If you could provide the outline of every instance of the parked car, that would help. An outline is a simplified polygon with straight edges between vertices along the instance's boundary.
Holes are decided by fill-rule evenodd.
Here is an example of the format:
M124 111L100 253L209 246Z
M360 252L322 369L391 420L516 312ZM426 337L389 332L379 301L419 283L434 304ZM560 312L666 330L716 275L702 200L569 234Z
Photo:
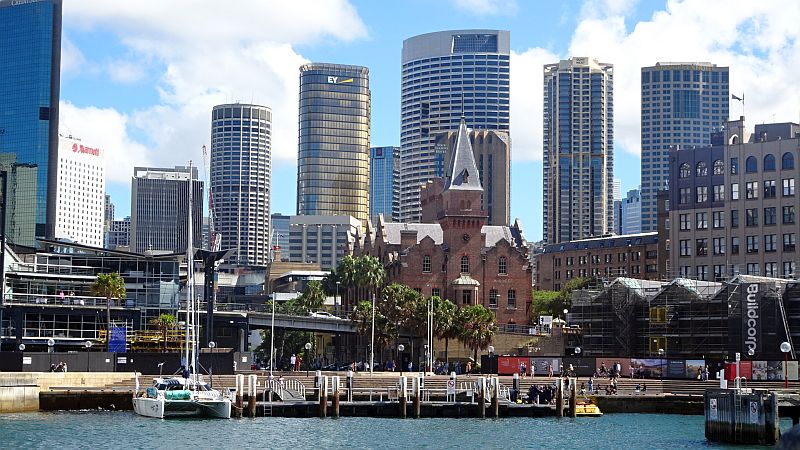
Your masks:
M338 317L333 315L333 314L323 311L320 311L316 312L311 312L310 315L313 318L334 319L341 319Z

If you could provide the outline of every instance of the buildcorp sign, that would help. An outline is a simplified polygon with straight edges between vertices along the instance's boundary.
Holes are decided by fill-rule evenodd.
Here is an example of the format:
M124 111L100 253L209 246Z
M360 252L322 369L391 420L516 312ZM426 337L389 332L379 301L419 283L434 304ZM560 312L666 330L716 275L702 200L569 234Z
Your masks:
M760 352L761 348L761 305L762 295L759 284L755 283L741 284L742 326L743 352L751 358Z

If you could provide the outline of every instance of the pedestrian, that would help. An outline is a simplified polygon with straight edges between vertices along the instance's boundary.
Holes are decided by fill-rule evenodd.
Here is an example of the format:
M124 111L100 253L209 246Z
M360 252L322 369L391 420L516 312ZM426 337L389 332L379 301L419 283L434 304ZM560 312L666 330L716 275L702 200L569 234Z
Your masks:
M593 379L591 376L588 381L588 389L589 393L592 393L594 389L594 384Z
M470 361L469 360L466 364L466 375L469 377L472 371L472 362Z
M708 381L709 377L709 369L708 365L705 365L703 369L702 377L703 381Z
M297 358L295 354L292 354L290 358L290 371L294 371L297 360Z
M526 373L526 369L525 364L524 362L520 362L519 367L519 374L521 378L524 378Z
M630 379L633 379L634 377L634 368L631 364L629 367L629 375Z
M547 368L548 378L552 378L553 376L553 369L552 364L548 362L547 364Z
M408 363L407 370L408 372L412 372L413 368L413 364L412 361L409 361Z
M457 360L455 363L455 371L457 375L460 375L461 373L461 365L460 360Z

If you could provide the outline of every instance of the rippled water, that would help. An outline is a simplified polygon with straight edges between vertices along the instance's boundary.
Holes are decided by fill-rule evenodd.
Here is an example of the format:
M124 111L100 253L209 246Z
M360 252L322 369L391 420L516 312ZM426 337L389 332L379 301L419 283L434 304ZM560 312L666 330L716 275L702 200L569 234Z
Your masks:
M623 414L609 414L599 418L558 419L552 418L462 419L407 419L351 418L329 419L266 418L231 420L162 420L140 417L130 412L55 412L0 415L0 448L94 449L99 448L129 449L170 448L369 448L382 449L405 448L467 449L478 448L538 448L623 449L627 450L640 449L722 448L705 442L702 416ZM792 424L782 421L782 429L787 430Z

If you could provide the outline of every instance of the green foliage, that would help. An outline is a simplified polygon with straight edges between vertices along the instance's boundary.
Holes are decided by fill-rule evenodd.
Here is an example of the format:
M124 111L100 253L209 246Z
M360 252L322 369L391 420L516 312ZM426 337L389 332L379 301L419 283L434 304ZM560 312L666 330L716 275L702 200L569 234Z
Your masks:
M534 320L539 316L544 315L551 315L556 317L562 315L564 309L571 309L571 304L572 292L578 290L586 288L593 282L593 278L587 277L580 277L569 280L560 291L533 291L533 305L531 313Z
M497 330L494 313L490 310L481 305L474 305L461 308L458 313L457 318L457 323L460 330L457 338L468 347L473 349L476 360L478 350L485 349L490 345L493 336Z
M433 302L434 331L434 335L441 339L453 339L457 337L459 330L457 324L458 307L452 301L435 296L431 298Z
M123 298L126 294L124 280L119 273L102 273L98 274L96 280L91 288L93 295L106 298L106 311L107 319L106 323L109 331L106 336L110 336L111 317L110 310L111 300Z
M162 332L163 337L164 349L166 352L167 348L167 336L168 332L176 327L177 322L175 316L171 314L160 314L159 316L150 320L150 324L154 325L158 330Z
M320 309L324 303L326 297L320 281L313 280L308 282L303 293L296 299L297 307L299 311L298 312L303 315L307 315L314 311L316 311Z

